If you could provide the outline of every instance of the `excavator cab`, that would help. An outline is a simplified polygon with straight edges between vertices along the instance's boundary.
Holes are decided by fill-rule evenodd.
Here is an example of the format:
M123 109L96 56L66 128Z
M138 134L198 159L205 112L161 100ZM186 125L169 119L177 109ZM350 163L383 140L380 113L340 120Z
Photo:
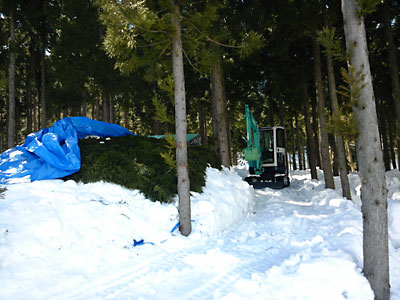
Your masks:
M245 150L245 158L249 164L249 176L244 179L255 188L263 188L267 187L276 188L283 188L289 186L290 182L288 174L288 163L286 152L285 132L283 127L279 126L267 127L263 127L259 128L254 118L247 105L245 115L247 127L247 146Z

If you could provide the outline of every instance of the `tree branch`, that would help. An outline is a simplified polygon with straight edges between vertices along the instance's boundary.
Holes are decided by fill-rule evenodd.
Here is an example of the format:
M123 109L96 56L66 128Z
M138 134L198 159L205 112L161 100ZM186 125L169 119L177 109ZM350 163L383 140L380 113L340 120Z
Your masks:
M195 66L194 65L189 58L186 53L183 47L182 46L182 51L185 57L188 61L189 63L192 67L192 68L198 72L203 75L208 76L207 74L203 72Z
M151 47L151 46L163 44L163 43L168 42L171 40L167 39L159 42L157 42L151 43L143 45L136 46L136 48L142 48Z
M240 49L244 48L244 46L238 46L225 44L212 39L208 36L206 35L192 23L189 19L182 15L182 16L195 30L205 37L206 40L223 47L231 48Z

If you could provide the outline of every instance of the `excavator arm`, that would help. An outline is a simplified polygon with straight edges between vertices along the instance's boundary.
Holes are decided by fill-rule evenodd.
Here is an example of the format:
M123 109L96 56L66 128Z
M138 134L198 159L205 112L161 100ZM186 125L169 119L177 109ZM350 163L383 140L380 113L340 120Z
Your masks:
M250 110L248 105L246 103L245 108L245 115L247 135L247 146L244 151L245 158L249 163L249 167L253 169L255 174L260 175L263 171L261 160L260 136L259 129L257 123L254 118L252 113Z

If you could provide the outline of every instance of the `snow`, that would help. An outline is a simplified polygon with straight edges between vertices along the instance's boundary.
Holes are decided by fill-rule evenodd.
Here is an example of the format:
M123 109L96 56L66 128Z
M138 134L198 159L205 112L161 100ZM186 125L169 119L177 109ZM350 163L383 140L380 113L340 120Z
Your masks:
M208 167L206 186L202 193L192 193L192 232L189 237L183 237L175 227L178 221L177 203L163 204L149 201L139 192L126 189L114 184L101 182L89 184L58 180L47 180L7 185L7 189L0 197L0 299L14 300L25 299L97 299L219 299L223 300L270 299L373 299L373 293L368 282L362 273L362 218L360 210L360 182L356 172L349 175L353 201L348 201L341 196L340 181L335 177L337 190L324 190L324 181L311 180L308 171L291 171L291 187L280 190L255 190L241 179L247 172L244 165L219 171ZM391 299L400 299L400 171L387 171L391 293ZM143 244L134 245L134 240Z

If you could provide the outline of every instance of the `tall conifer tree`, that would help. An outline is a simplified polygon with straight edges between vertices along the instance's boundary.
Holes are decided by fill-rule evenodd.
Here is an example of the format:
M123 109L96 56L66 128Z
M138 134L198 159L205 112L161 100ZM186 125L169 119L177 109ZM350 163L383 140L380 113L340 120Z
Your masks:
M355 124L359 133L356 140L357 156L361 186L361 193L363 221L363 243L364 273L370 283L375 295L375 299L386 300L390 298L389 268L388 237L387 198L386 180L379 134L375 100L369 61L364 19L364 14L374 8L380 1L356 0L342 0L342 7L346 44L348 55L348 77L351 83L350 89L355 117Z
M15 66L16 62L15 27L15 23L16 5L15 1L11 1L10 8L10 30L9 47L10 51L9 58L9 71L8 75L9 81L9 90L8 113L8 143L7 141L8 148L14 147L16 142L16 119L15 89Z

